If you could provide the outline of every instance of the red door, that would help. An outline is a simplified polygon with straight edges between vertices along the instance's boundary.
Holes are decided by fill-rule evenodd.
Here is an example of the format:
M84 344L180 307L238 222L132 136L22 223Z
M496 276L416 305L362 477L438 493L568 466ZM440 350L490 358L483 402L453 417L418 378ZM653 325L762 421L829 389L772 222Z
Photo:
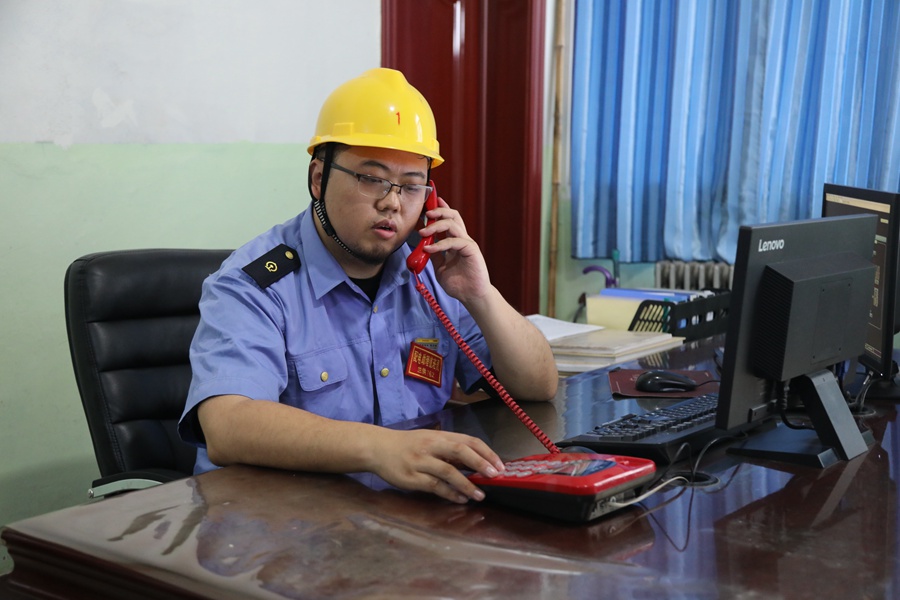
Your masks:
M509 302L525 315L539 311L540 270L544 0L382 0L382 66L399 69L427 98L435 114L442 154L446 161L433 175L442 197L461 213L471 236L481 245L494 284Z

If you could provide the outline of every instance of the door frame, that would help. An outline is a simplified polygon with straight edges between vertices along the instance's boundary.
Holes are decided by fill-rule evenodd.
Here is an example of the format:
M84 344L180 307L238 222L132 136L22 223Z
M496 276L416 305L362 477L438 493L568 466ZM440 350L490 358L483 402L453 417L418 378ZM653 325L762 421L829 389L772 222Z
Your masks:
M435 112L444 165L436 169L435 177L442 196L463 216L468 232L481 248L494 285L515 308L524 314L539 313L542 215L545 0L382 0L382 66L402 70L409 81L423 93Z

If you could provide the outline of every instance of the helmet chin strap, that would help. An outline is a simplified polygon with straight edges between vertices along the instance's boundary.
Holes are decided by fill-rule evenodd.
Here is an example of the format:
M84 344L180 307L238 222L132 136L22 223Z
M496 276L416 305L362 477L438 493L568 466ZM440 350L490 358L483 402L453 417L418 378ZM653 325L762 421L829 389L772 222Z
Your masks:
M331 223L326 211L325 204L325 194L332 163L334 151L334 143L326 144L322 177L320 192L320 196L317 200L312 193L312 173L308 177L308 184L315 214L316 214L326 234L332 238L338 246L355 258L359 258L358 254L352 250L340 239Z

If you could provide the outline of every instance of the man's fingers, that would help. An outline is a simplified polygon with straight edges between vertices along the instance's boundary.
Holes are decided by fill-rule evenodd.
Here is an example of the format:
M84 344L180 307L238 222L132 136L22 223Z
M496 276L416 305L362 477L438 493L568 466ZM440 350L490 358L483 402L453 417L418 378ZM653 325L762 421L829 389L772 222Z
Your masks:
M483 492L475 486L470 484L471 491L466 492L462 491L445 481L430 475L430 481L427 485L426 491L430 492L452 502L463 504L467 503L470 499L478 501L482 500L484 496Z
M423 491L428 491L453 502L460 503L467 503L470 499L480 501L484 499L484 493L467 479L463 474L447 463L443 463L444 467L449 467L449 470L442 467L439 469L444 475L430 474L423 474L425 478Z
M428 211L429 220L427 225L421 229L423 237L431 235L454 237L468 239L469 237L464 223L459 213L453 209L446 208Z
M484 498L484 493L473 484L455 465L459 465L487 477L496 477L503 469L503 463L486 444L475 438L464 440L454 440L443 452L437 451L433 457L433 461L428 466L427 473L437 481L449 487L457 495L461 495L468 499L480 501ZM438 492L440 485L436 485L435 493L453 501L459 500ZM496 467L493 462L497 463Z

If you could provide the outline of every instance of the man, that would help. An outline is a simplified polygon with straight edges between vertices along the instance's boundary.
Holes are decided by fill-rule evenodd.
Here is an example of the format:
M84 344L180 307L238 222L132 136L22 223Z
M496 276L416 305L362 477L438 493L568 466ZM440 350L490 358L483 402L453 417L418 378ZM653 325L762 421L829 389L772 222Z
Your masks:
M484 379L459 349L416 289L405 263L408 236L418 229L420 236L437 236L425 250L432 259L420 276L469 345L516 399L548 400L555 394L558 376L549 346L538 330L512 308L492 285L479 246L469 237L460 215L441 199L433 210L424 210L431 170L441 163L433 115L425 99L397 71L376 68L336 88L323 105L310 147L309 186L313 206L237 250L203 285L200 323L191 348L193 380L178 431L185 440L198 446L196 473L239 462L295 470L334 472L372 472L401 489L429 491L457 503L484 496L456 467L465 467L490 477L504 470L500 458L481 440L457 433L428 430L399 431L381 427L442 409L457 382L472 392ZM421 364L410 364L410 354L429 357Z

